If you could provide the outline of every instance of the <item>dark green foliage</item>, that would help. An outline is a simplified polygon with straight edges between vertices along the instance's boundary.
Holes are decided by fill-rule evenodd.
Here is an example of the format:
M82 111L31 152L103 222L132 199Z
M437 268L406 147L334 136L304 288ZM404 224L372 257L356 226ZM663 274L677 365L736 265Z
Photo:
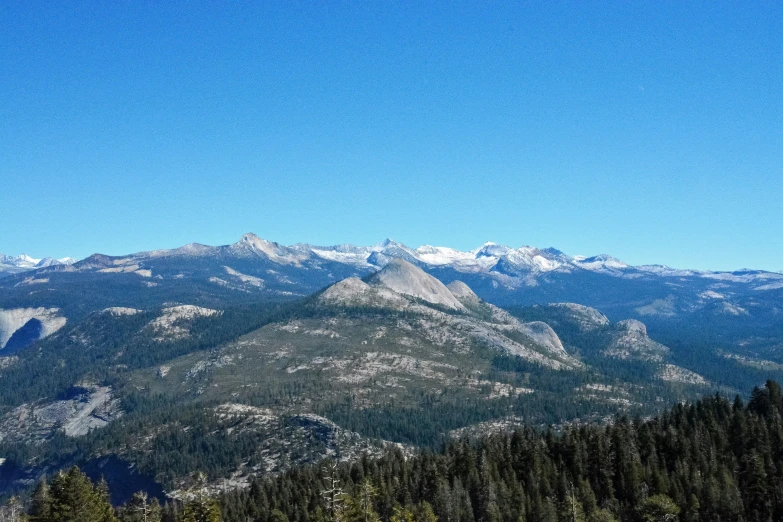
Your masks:
M19 352L20 361L9 371L3 373L0 389L0 404L5 409L27 402L56 397L64 393L77 382L86 379L118 386L122 384L129 371L149 367L195 351L210 349L271 322L285 320L296 306L292 304L265 305L265 304L233 306L217 316L196 318L189 326L190 335L183 339L161 342L155 339L155 334L144 326L161 314L159 310L118 317L108 313L95 313L77 325Z
M66 472L60 472L53 478L47 493L43 486L36 491L31 509L31 519L37 522L117 522L114 511L109 501L108 489L103 481L96 485L92 483L88 477L77 468L73 467Z
M685 522L726 522L782 520L783 514L783 400L779 384L769 381L765 387L754 390L748 406L716 396L687 405L679 405L648 421L618 418L609 426L587 425L570 427L557 434L529 428L473 441L465 439L449 441L438 454L424 451L411 459L396 451L376 460L366 459L340 469L339 479L354 514L363 489L372 484L372 510L383 520L437 520L452 522L537 521L638 522L674 520ZM229 493L221 498L226 522L282 520L312 522L323 514L323 469L303 468L253 483L249 490Z
M120 522L161 522L161 509L160 505L156 499L150 499L146 492L137 492L133 497L120 511Z
M714 314L692 319L688 322L674 318L663 320L654 316L640 317L647 326L650 337L670 348L670 362L698 373L724 390L746 390L760 382L770 379L783 380L783 371L779 367L754 367L726 357L722 354L730 353L781 362L778 346L783 335L783 324L779 320L772 323L755 323L755 319L744 319L745 323L753 323L754 330L748 330L749 324L745 324L735 333L732 328L734 320L724 314ZM507 309L514 315L525 321L544 321L555 330L569 352L578 356L596 373L606 378L647 385L654 381L657 365L640 361L614 359L602 356L601 352L618 332L616 324L595 327L585 331L567 308L549 306L512 306ZM743 347L751 335L748 331L764 331L764 341L759 340L759 348L748 350ZM634 317L633 313L618 318ZM765 349L766 344L772 348Z

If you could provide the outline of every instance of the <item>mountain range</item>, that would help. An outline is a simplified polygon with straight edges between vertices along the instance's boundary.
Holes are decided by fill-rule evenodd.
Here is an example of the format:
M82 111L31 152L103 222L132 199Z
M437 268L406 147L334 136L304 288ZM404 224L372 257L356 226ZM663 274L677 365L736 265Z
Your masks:
M330 261L362 268L383 266L390 258L401 258L413 263L429 267L450 267L461 272L513 276L546 274L552 272L569 273L580 270L585 270L629 278L637 277L641 274L653 274L671 276L697 276L717 280L756 282L761 289L770 289L783 286L783 274L749 269L726 272L703 270L678 269L656 264L633 266L606 254L591 256L570 256L554 248L541 249L529 246L514 248L488 242L470 251L461 251L454 248L425 245L414 249L389 239L373 246L357 246L349 244L330 246L318 246L307 244L284 245L263 239L252 233L247 233L235 244L215 247L193 243L175 249L157 250L122 256L104 256L98 253L84 260L85 265L99 264L110 258L115 265L127 265L131 262L154 258L225 256L245 256L254 254L279 264L299 266L303 264ZM0 267L26 270L59 265L72 265L77 261L69 257L61 259L46 258L36 259L27 255L11 256L0 254Z
M23 254L16 256L11 256L0 253L0 278L4 275L40 268L58 265L69 265L75 263L76 259L69 257L58 259L48 257L37 259L27 255Z
M78 262L28 268L0 279L0 309L57 309L71 320L110 306L147 308L174 301L211 307L259 301L280 301L302 298L348 276L362 277L383 268L391 259L404 259L447 284L458 279L468 285L484 300L502 306L525 306L555 302L572 302L596 308L613 320L633 318L645 321L652 330L667 335L673 324L681 341L683 329L690 333L720 341L746 342L752 345L769 343L753 333L757 328L778 326L783 309L783 274L754 270L723 272L672 269L661 265L630 266L607 255L588 257L566 255L556 249L512 248L490 243L467 252L444 247L424 246L414 249L390 240L368 248L346 245L323 247L302 244L285 246L248 233L234 244L213 247L194 243L175 249L144 252L122 256L93 255Z
M242 487L252 478L332 455L347 461L394 446L409 451L467 433L481 433L523 423L537 425L603 421L618 413L651 414L667 404L716 393L733 396L769 378L783 379L783 275L763 271L711 272L629 266L608 256L572 257L553 249L510 248L488 243L468 253L441 247L410 248L389 240L373 247L280 245L247 233L235 244L213 247L197 244L124 256L93 255L75 263L36 267L0 278L0 493L24 488L43 474L76 463L114 483L134 484L175 495L190 471L207 471L213 483Z

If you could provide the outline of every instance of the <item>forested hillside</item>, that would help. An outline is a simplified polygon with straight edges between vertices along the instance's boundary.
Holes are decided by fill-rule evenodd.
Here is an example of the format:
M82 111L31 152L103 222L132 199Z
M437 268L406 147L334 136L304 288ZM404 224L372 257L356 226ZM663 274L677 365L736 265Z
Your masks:
M763 522L783 519L783 397L779 384L769 381L764 388L755 389L748 404L716 396L688 405L679 405L650 420L619 418L608 426L591 425L573 426L558 433L529 428L472 442L466 439L449 442L440 453L423 453L409 460L397 452L378 460L365 460L340 470L340 482L347 495L343 503L346 519L365 520L361 514L351 515L351 508L362 503L371 484L372 511L385 520L437 520L453 522L540 521L650 521L679 520L684 522L751 521ZM226 495L223 500L226 521L272 520L278 510L292 521L304 522L330 515L328 502L324 502L324 470L296 470L270 480L254 483L250 489Z
M407 261L393 260L381 271L364 279L348 278L296 303L240 305L218 309L171 303L157 310L110 306L17 351L0 370L0 494L8 496L27 489L41 477L77 465L95 479L105 476L115 504L125 503L136 489L177 491L184 487L187 477L197 470L207 474L209 488L248 486L250 482L337 455L345 462L380 455L393 444L434 451L449 439L466 434L477 436L520 426L535 428L606 421L616 415L654 415L667 405L713 395L733 396L767 379L779 379L781 371L767 365L713 373L707 378L676 362L671 349L648 336L645 324L633 319L614 322L595 309L569 302L514 309L512 314L480 299L467 285L454 281L447 286Z
M706 398L692 404L680 404L650 420L618 418L610 424L572 426L556 432L528 428L475 440L465 438L448 442L438 453L424 451L410 458L396 450L376 459L366 457L349 465L330 460L253 482L250 487L210 498L198 476L184 502L168 500L162 508L142 492L117 512L121 521L320 522L324 521L457 522L570 522L727 521L769 522L783 518L783 393L778 383L770 381L763 388L755 388L747 405L718 396ZM74 468L38 485L27 510L39 522L114 521L116 516L108 511L106 484L93 485ZM14 499L4 509L4 516L20 512L20 503Z

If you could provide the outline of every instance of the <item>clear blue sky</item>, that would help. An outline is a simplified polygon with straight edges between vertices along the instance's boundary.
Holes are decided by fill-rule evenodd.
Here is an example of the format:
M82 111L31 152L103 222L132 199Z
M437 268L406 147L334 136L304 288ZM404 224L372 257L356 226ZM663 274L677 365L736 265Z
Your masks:
M297 242L373 244L388 236L413 246L427 243L469 249L489 240L510 245L554 246L570 254L608 253L634 264L662 263L678 267L783 270L783 2L403 2L45 2L5 0L0 11L0 253L83 257L94 252L120 254L187 243L226 244L248 231L288 244Z

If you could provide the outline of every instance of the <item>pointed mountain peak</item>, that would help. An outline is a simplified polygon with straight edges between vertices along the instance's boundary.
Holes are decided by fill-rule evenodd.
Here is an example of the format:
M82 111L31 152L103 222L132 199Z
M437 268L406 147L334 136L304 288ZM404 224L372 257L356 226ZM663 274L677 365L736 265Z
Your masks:
M371 285L384 286L398 293L419 298L430 303L441 305L454 309L463 310L464 306L459 301L442 282L411 263L402 259L396 258L390 260L383 269L372 276L369 281Z
M405 245L390 238L386 238L383 242L378 245L378 248L385 250L389 250L400 249L406 251L410 250Z
M255 247L259 245L266 245L271 244L271 242L263 239L251 232L242 235L239 243L248 245L249 246Z
M509 253L514 249L492 242L486 242L480 247L476 253L476 257L499 257Z
M42 259L34 266L39 267L46 267L63 264L63 263L56 259L50 257L46 257Z
M304 259L308 257L309 253L281 245L279 243L266 240L253 233L247 233L242 236L239 242L235 243L231 248L243 250L249 250L253 253L267 258L275 263L284 264L298 264Z

